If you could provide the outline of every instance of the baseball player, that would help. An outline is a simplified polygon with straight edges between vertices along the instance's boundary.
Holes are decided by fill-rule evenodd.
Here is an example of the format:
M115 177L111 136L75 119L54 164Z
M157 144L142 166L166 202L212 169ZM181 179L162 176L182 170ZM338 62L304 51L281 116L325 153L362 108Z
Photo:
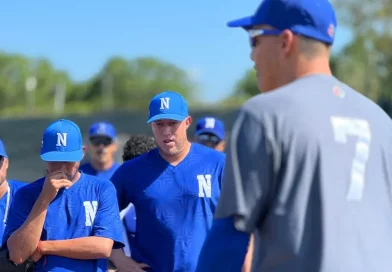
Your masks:
M220 120L216 118L212 117L206 117L199 120L196 125L195 136L195 142L202 144L215 149L215 150L224 152L225 146L225 132L224 123Z
M0 234L2 237L7 222L9 210L15 194L17 190L27 184L27 183L19 181L7 179L7 173L9 162L8 156L4 144L0 139L0 221Z
M118 148L117 142L116 131L113 125L109 123L103 122L99 122L92 125L89 130L89 138L88 151L90 155L90 161L81 165L80 168L81 171L87 174L99 177L105 179L110 179L113 173L116 171L120 164L115 161L114 155Z
M123 232L117 202L115 188L110 181L85 174L78 171L79 165L84 155L84 149L82 145L82 136L78 126L70 120L61 119L50 124L43 134L41 152L41 159L45 162L47 171L46 176L19 189L16 194L9 213L8 221L3 238L3 244L7 245L11 261L19 265L29 258L36 262L33 272L50 271L54 272L67 271L85 271L96 272L107 271L107 259L110 255L113 248L123 248Z
M223 186L212 229L201 253L197 271L239 271L248 245L249 236L252 232L255 238L252 271L306 272L327 271L341 272L346 271L366 272L373 271L391 271L392 228L392 120L378 105L340 81L331 74L329 60L337 24L334 10L329 0L265 0L260 5L254 15L230 22L228 26L244 28L248 33L252 48L251 58L254 62L261 94L249 99L241 109L232 131Z
M157 94L150 102L148 122L152 129L157 148L125 163L116 171L111 179L117 190L120 209L125 208L130 202L134 204L137 216L136 225L135 244L132 250L132 258L134 262L147 264L150 268L145 271L165 272L182 271L190 272L195 271L199 254L208 230L211 224L220 193L221 181L225 160L225 154L208 147L195 143L190 143L187 138L187 130L191 124L192 119L189 115L186 101L180 94L170 91ZM143 271L142 268L134 271Z

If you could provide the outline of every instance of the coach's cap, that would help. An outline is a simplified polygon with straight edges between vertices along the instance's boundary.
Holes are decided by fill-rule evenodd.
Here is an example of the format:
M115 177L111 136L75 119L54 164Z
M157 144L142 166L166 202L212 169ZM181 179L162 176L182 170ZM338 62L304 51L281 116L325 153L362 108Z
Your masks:
M241 27L248 30L257 25L268 25L279 30L290 30L295 34L300 35L327 43L328 44L333 44L334 40L335 31L337 24L335 12L333 7L329 0L264 0L259 6L254 15L229 22L227 25L230 27ZM264 32L268 35L268 30Z
M212 134L216 136L221 140L223 140L225 136L225 134L224 123L220 120L216 118L212 117L206 117L199 120L196 125L196 129L195 134L196 136L202 134L208 133Z
M178 93L171 91L166 91L153 97L149 105L149 118L147 124L158 120L167 119L179 121L185 120L188 116L188 106L186 102L184 97Z
M107 137L111 139L115 139L116 137L116 131L113 125L109 123L103 122L99 122L92 125L89 130L89 136L90 138L103 136L101 137Z
M1 139L0 142L0 157L3 157L8 158L8 155L7 155L5 147Z
M60 119L50 124L44 132L42 140L41 155L41 160L49 162L78 162L82 160L83 156L83 150L82 137L81 132L78 126L73 122L69 120L64 119Z

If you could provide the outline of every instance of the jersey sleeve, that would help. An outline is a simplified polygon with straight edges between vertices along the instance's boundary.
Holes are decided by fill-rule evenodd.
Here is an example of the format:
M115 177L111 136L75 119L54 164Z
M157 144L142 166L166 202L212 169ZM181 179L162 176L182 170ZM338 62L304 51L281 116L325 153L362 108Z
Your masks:
M224 155L223 158L222 162L220 166L219 175L218 180L219 178L219 187L221 190L222 186L222 182L224 175L224 171L225 165L226 155Z
M105 182L100 195L99 201L98 208L94 222L93 229L93 235L95 236L107 238L111 239L115 242L113 248L122 248L124 244L123 228L117 203L116 195L116 191L114 187L110 182Z
M33 204L27 190L21 188L17 190L12 199L6 225L4 232L2 242L2 244L5 248L8 239L16 230L20 228L29 215L31 211Z
M274 177L273 146L266 136L265 125L251 113L242 108L234 125L231 137L230 136L227 158L222 185L222 190L215 215L217 219L230 217L234 218L236 228L241 231L251 233L257 225L267 210L269 194Z
M129 194L127 192L127 187L129 188L130 187L126 173L127 172L126 165L127 164L123 164L115 171L110 180L112 180L111 181L115 187L117 194L117 199L119 207L119 210L122 210L126 208L131 201L133 200L129 198Z

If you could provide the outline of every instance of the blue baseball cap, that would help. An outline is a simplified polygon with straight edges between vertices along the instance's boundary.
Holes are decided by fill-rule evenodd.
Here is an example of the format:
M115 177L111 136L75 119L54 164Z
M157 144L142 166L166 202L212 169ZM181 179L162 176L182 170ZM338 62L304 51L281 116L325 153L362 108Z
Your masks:
M254 15L228 22L228 27L241 27L247 30L251 29L257 25L268 25L282 31L287 29L291 31L295 34L300 35L329 44L333 44L337 22L335 12L333 7L329 0L264 0L259 6ZM271 33L275 30L265 30L265 35L278 33Z
M167 119L179 121L183 121L189 116L188 111L188 106L186 102L184 97L178 93L171 91L166 91L153 97L149 105L149 118L147 124L158 120Z
M212 134L216 136L221 140L223 140L225 136L225 134L224 123L220 120L216 118L212 117L206 117L199 120L198 121L196 125L196 129L195 134L196 136L202 134L208 133Z
M82 135L80 130L78 126L73 122L69 120L64 119L60 119L50 124L44 132L42 140L41 155L41 160L49 162L78 162L82 160L83 156L83 146Z
M107 137L111 139L115 139L116 137L116 130L112 124L104 122L99 122L92 125L89 130L89 136L90 138L95 137L104 136L102 137Z
M7 155L5 147L1 139L0 142L0 157L3 157L8 158L8 155Z

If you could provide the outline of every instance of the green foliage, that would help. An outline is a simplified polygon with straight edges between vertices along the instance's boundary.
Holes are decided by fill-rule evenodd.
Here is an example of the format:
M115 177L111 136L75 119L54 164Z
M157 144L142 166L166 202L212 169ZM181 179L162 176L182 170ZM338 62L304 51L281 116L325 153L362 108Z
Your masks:
M56 70L48 60L42 59L29 59L24 56L0 53L0 112L2 117L20 115L40 115L70 113L88 113L105 110L110 111L122 109L146 109L151 98L158 93L167 90L172 90L180 93L189 100L193 99L194 86L184 70L174 65L155 58L146 57L129 60L118 57L114 57L108 60L99 73L87 81L81 82L75 82L68 76L67 72ZM35 77L37 84L33 92L26 92L26 80L30 77ZM59 109L55 112L55 100L60 104ZM61 93L61 86L64 86L65 93ZM64 103L64 111L60 105Z
M339 24L352 30L353 38L341 51L334 54L331 59L331 68L335 76L352 87L378 103L388 112L392 107L392 66L392 1L385 1L379 0L369 1L347 0L334 0L333 3L337 11ZM246 72L234 87L233 97L244 95L248 97L252 96L258 93L256 80L253 69Z

